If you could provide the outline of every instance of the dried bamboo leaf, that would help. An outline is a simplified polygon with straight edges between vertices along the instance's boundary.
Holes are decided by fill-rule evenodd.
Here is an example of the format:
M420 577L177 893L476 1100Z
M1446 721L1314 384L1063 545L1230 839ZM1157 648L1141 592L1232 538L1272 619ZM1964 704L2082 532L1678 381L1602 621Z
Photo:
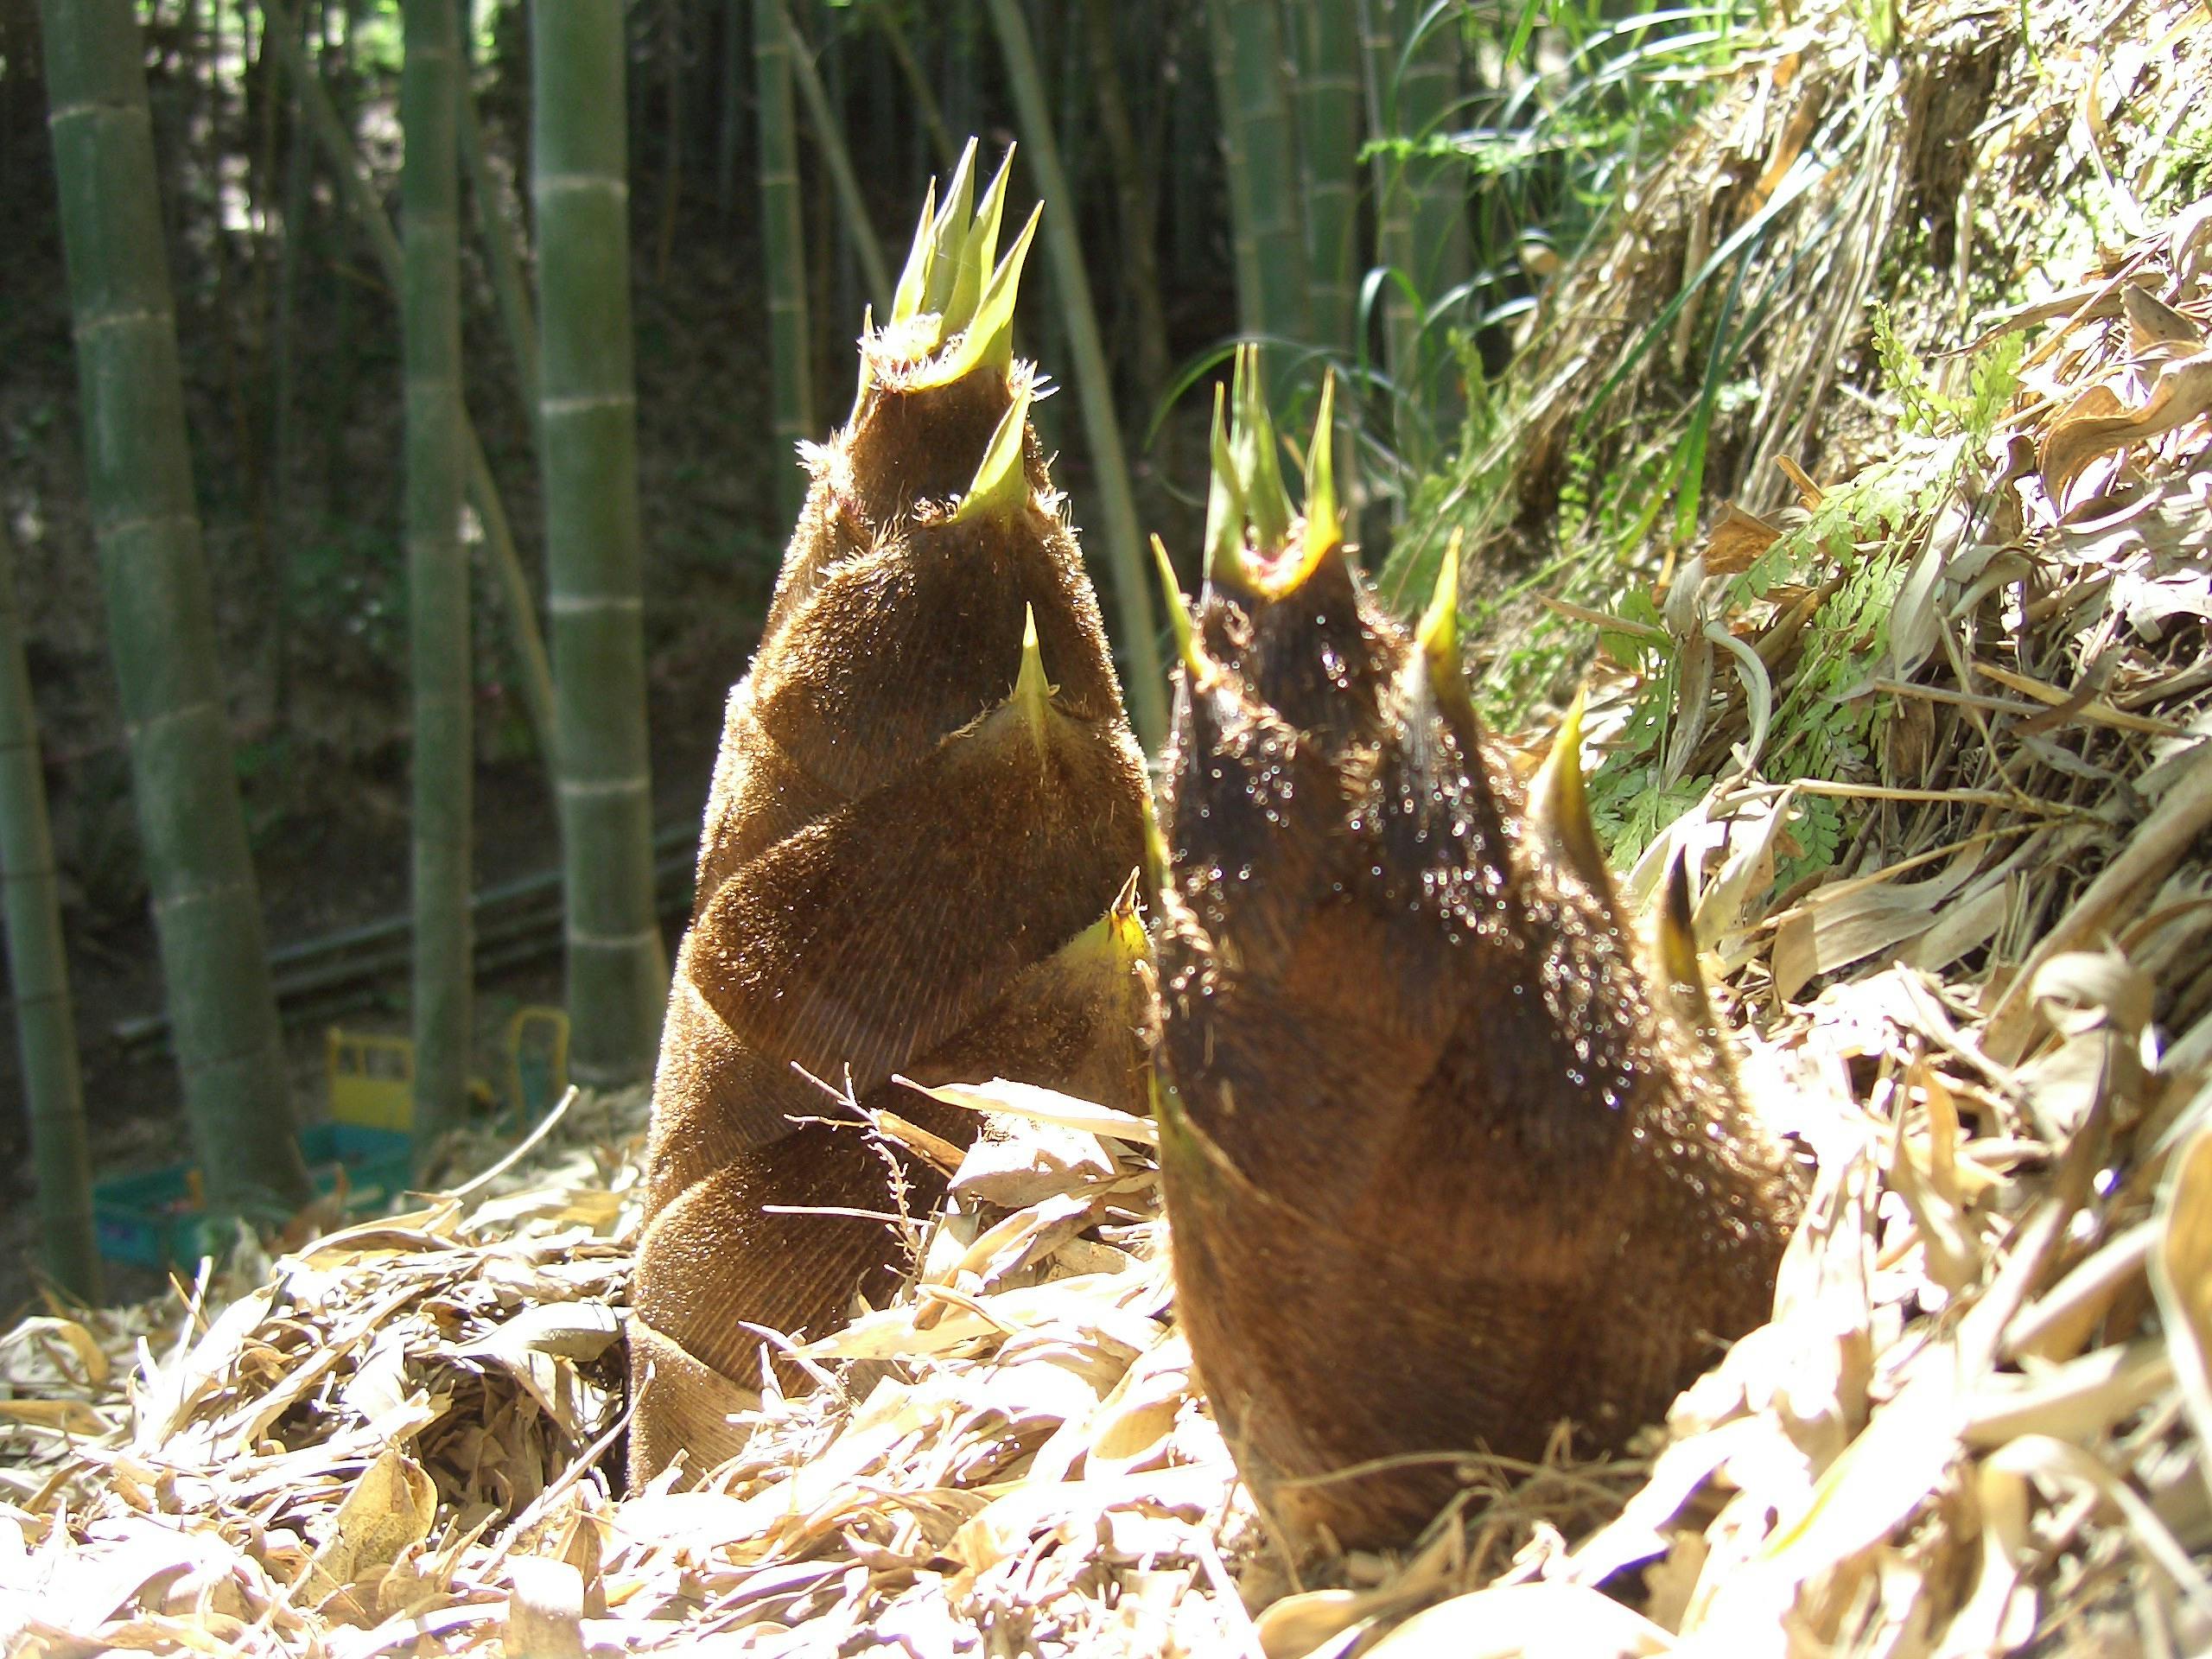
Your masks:
M308 1599L318 1602L364 1584L373 1569L390 1567L403 1554L429 1538L437 1508L435 1489L428 1474L397 1448L386 1447L362 1473L332 1519L332 1533L308 1565L301 1590Z
M2198 1131L2177 1152L2160 1193L2158 1226L2148 1258L2151 1281L2164 1318L2166 1344L2184 1403L2202 1446L2212 1446L2212 1125ZM2212 1483L2212 1470L2204 1470L2208 1481Z
M1461 1595L1414 1616L1364 1651L1396 1659L1518 1659L1523 1656L1550 1653L1584 1655L1588 1659L1643 1659L1675 1651L1675 1641L1666 1630L1595 1591L1576 1585L1541 1583L1505 1586Z
M2133 443L2145 442L2182 428L2212 410L2212 353L2198 353L2162 368L2148 397L2139 409L2129 410L2108 386L2097 385L2082 393L2046 432L2038 448L2038 463L2046 492L2055 502L2065 500L2073 484L2094 458Z
M1736 575L1747 569L1784 533L1783 528L1731 502L1724 502L1722 517L1709 531L1701 553L1705 574L1714 575Z

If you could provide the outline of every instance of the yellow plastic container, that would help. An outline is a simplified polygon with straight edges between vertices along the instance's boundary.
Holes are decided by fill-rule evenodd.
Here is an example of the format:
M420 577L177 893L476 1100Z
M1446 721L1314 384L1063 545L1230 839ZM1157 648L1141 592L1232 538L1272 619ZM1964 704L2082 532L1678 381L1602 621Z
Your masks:
M413 1047L409 1039L332 1027L327 1033L327 1059L331 1116L336 1122L405 1133L412 1130ZM506 1025L504 1044L505 1107L514 1125L520 1128L558 1100L568 1084L569 1021L558 1008L529 1005L518 1010ZM489 1087L480 1081L471 1087L486 1103L493 1098Z
M367 1128L406 1132L412 1127L413 1045L404 1038L346 1031L333 1026L327 1033L327 1058L331 1115L334 1121Z
M518 1010L507 1025L505 1044L508 1104L515 1129L524 1128L560 1099L568 1086L569 1021L563 1010L539 1006L526 1006Z

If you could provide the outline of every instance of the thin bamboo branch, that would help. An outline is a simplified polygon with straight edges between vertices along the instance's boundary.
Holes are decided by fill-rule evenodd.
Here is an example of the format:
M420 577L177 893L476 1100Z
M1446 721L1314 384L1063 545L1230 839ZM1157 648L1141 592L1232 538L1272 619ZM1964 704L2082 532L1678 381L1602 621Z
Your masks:
M1171 367L1157 257L1157 189L1153 173L1145 166L1125 93L1116 34L1116 0L1086 0L1084 20L1090 74L1096 89L1101 127L1112 162L1118 213L1122 276L1135 338L1135 383L1144 401L1157 396L1165 387Z
M1426 467L1427 432L1414 393L1419 379L1420 306L1409 290L1421 262L1415 249L1412 197L1404 160L1380 148L1372 161L1377 256L1387 274L1381 293L1385 368L1395 390L1393 436L1400 461L1417 475ZM1386 138L1399 132L1399 37L1392 0L1357 0L1368 129L1372 140ZM1403 518L1403 491L1392 498L1393 523Z
M307 231L311 142L299 95L295 88L286 162L286 181L276 295L271 321L272 356L270 422L270 517L276 563L274 590L270 594L269 657L271 707L280 722L289 709L291 612L290 479L294 463L294 403L296 383L296 319L302 251ZM272 105L279 95L282 81L272 78L267 92ZM271 67L280 69L284 58L280 49Z
M772 430L777 440L777 509L782 524L794 521L804 501L807 479L791 460L798 443L817 437L804 245L791 103L791 43L781 18L780 0L753 0L755 87L759 124L759 171L772 380Z
M81 1073L63 938L58 887L13 564L15 553L4 523L0 523L0 894L4 894L7 961L20 1052L35 1185L41 1261L59 1285L87 1303L99 1300L103 1287L94 1231Z
M1400 40L1403 63L1397 103L1402 133L1420 150L1442 143L1459 97L1464 49L1458 0L1397 0L1402 24ZM1411 275L1425 304L1433 306L1469 276L1470 243L1466 215L1467 173L1464 163L1451 155L1418 154L1406 164L1412 207L1414 264Z
M893 293L880 238L869 218L839 122L814 62L810 48L780 0L765 0L782 19L790 48L789 64L791 78L806 107L809 122L830 176L851 238L861 261L871 299L879 315L888 315Z
M1007 63L1026 152L1046 197L1067 205L1045 215L1045 236L1076 365L1074 378L1105 524L1105 537L1127 671L1125 691L1135 733L1147 751L1157 752L1166 736L1166 686L1131 485L1084 258L1076 232L1075 198L1061 168L1052 121L1020 0L988 0L988 8Z
M454 0L406 0L402 79L404 264L401 296L406 454L405 501L413 748L410 828L415 947L412 958L413 1129L419 1161L426 1161L443 1133L459 1122L467 1101L474 1035L469 898L473 858L473 717L468 569L459 530L461 503L458 140L460 39Z
M464 69L459 92L458 142L474 204L478 233L491 275L493 290L524 406L534 424L540 400L538 338L524 263L512 222L502 210L505 195L490 168L474 92Z
M898 16L896 7L881 0L871 0L867 12L883 35L907 86L941 169L948 175L957 168L958 153L928 76L924 73Z
M465 407L461 435L468 497L483 526L509 626L523 696L549 772L556 772L557 740L551 669L537 620L535 603L513 540L511 525L474 424L466 418ZM363 170L345 127L295 36L285 0L262 0L295 83L303 96L311 125L383 276L397 293L402 285L402 254L397 239Z
M716 205L726 218L734 205L741 130L741 86L750 41L741 19L746 0L721 0L721 60L720 69L720 101L715 154Z
M1248 335L1264 333L1258 317L1262 279L1248 172L1244 162L1243 124L1235 118L1230 103L1236 71L1234 42L1224 0L1206 0L1205 12L1219 111L1219 140L1230 196L1230 232L1240 330Z

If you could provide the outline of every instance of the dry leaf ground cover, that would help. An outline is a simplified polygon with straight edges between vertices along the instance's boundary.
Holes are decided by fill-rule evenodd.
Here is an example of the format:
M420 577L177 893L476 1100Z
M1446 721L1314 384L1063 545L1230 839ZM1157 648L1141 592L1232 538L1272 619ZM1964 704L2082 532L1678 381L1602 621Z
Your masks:
M1758 84L1848 86L1887 122L1910 122L1922 48L1990 30L1992 107L1959 134L1962 177L2033 173L2052 219L2081 193L2110 219L1942 340L1924 304L1873 330L1817 258L1792 331L1758 359L1777 491L1731 473L1739 505L1580 607L1603 625L1592 699L1611 832L1642 897L1677 846L1700 871L1700 939L1741 1035L1746 1090L1802 1150L1813 1190L1767 1325L1716 1357L1639 1459L1529 1469L1468 1457L1468 1496L1403 1557L1287 1562L1237 1485L1179 1341L1147 1123L1010 1085L938 1092L995 1116L964 1160L905 1123L823 1096L823 1112L902 1157L958 1164L947 1211L906 1224L918 1272L895 1303L795 1352L818 1380L803 1398L764 1392L745 1453L691 1488L616 1493L625 1407L620 1330L645 1116L639 1096L577 1101L539 1144L486 1179L272 1261L250 1250L162 1305L34 1319L0 1339L0 1633L20 1653L727 1653L1799 1654L2194 1653L2212 1643L2212 749L2211 210L2184 161L2207 116L2202 10L2121 4L2012 36L2011 7L1911 9L1892 55L1845 16L1786 26L1683 143L1685 156L1737 144L1779 188L1818 132ZM1886 199L1845 156L1798 190L1807 206ZM1627 348L1593 298L1560 338ZM1827 328L1857 343L1818 372L1802 365ZM1718 249L1744 221L1742 200L1701 232ZM1678 214L1637 246L1692 234Z

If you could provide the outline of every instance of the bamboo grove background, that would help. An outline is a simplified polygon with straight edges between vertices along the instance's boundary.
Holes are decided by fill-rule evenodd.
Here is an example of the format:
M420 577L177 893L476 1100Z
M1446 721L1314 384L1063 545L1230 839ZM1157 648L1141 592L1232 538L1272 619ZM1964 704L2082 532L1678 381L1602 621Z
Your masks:
M0 573L0 760L15 1009L3 1064L30 1109L0 1122L0 1148L36 1141L48 1270L89 1290L80 1091L105 1162L176 1154L180 1100L216 1200L280 1217L303 1193L286 1130L312 1103L316 1023L359 1007L417 1043L417 1118L429 1132L458 1121L484 1031L518 995L497 976L564 959L578 1079L617 1084L650 1070L674 917L727 686L743 671L802 482L792 445L823 437L849 401L850 346L926 180L976 133L988 157L1019 139L1012 214L1048 199L1020 344L1065 391L1036 413L1084 533L1140 735L1156 742L1163 720L1157 601L1140 576L1142 533L1194 548L1204 410L1236 338L1262 340L1278 410L1302 424L1330 368L1341 377L1339 452L1372 569L1439 490L1554 255L1598 224L1631 171L1697 105L1695 73L1754 10L1376 0L0 0L0 524L14 553L15 610ZM480 895L540 872L564 919L540 941ZM302 944L333 932L378 941L349 979Z

